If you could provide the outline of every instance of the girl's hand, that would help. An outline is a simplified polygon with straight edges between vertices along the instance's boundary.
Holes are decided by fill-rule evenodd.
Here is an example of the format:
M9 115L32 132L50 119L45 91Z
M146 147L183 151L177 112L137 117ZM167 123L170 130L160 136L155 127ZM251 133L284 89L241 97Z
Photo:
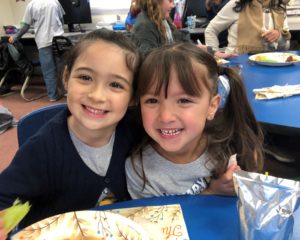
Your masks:
M8 40L9 43L13 44L14 42L14 37L12 36L10 36Z
M218 59L221 59L219 58L223 59L231 57L235 57L239 55L236 53L227 53L219 51L217 51L214 53L214 57Z
M1 218L0 221L0 240L5 240L7 237L5 233L3 220Z
M270 43L276 42L280 36L280 32L276 29L271 30L262 32L261 36L263 39L264 40Z
M236 164L234 163L229 166L226 172L217 179L211 179L208 189L203 192L205 194L212 194L223 195L232 196L236 195L234 188L233 179L233 173L238 170L240 170L240 167Z

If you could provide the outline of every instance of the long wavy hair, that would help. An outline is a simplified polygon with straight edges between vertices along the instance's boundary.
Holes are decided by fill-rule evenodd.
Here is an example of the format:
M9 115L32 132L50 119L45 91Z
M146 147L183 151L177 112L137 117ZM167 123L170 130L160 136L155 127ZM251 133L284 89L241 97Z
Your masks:
M140 9L144 11L152 22L155 24L161 35L164 41L166 41L166 30L163 24L164 16L162 15L161 6L163 0L138 0L137 4L139 5ZM171 23L170 19L167 19L168 22ZM171 28L172 26L174 24L171 24Z

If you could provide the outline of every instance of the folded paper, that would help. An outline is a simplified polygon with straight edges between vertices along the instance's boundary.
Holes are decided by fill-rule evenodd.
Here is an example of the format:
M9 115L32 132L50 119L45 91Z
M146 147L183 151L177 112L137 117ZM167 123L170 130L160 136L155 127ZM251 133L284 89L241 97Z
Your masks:
M187 230L183 215L182 210L179 204L170 204L172 205L150 206L138 207L117 209L109 210L113 213L122 215L139 224L150 236L150 240L154 240L158 239L163 240L190 240Z
M253 89L253 91L255 94L255 99L259 100L272 99L276 98L289 97L291 96L300 94L300 84L298 85L287 85L283 86L275 85L271 87L267 87L258 89Z

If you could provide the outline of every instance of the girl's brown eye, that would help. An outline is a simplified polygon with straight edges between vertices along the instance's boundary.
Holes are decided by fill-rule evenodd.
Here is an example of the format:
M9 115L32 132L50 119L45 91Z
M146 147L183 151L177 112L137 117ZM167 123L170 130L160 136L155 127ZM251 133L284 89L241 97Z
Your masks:
M121 85L121 84L117 82L113 82L112 84L111 82L111 86L115 88L124 89L123 85Z
M91 77L84 75L78 77L81 78L79 79L86 81L92 80L91 79Z

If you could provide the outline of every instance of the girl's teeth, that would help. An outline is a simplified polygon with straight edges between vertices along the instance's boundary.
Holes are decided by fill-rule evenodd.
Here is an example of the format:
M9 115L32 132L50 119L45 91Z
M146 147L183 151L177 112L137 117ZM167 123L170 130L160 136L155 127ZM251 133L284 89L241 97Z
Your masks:
M164 135L176 135L180 133L180 130L179 129L176 129L172 130L161 130L161 133Z
M95 114L104 113L105 111L104 110L100 110L88 107L86 107L87 109L88 110L93 113Z

